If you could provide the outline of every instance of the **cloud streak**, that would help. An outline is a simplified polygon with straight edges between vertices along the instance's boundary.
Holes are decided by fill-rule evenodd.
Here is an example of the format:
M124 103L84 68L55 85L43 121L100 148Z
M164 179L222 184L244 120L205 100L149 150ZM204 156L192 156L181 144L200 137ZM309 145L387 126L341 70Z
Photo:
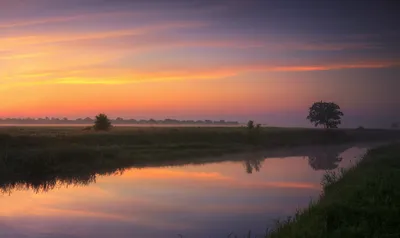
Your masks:
M92 40L110 38L115 38L127 36L148 34L152 32L158 32L168 30L184 28L189 28L200 27L205 25L205 23L197 22L169 22L167 23L155 24L147 26L130 29L119 30L111 31L104 31L88 33L76 33L72 32L68 33L55 33L44 35L25 35L19 36L7 37L0 39L0 46L4 49L8 49L17 47L21 46L47 44L67 42L85 40Z
M178 81L183 80L207 80L228 78L241 75L248 72L304 72L323 71L353 69L372 69L394 67L400 66L400 61L372 61L358 61L352 62L316 64L279 64L279 62L273 62L260 64L240 65L228 65L221 67L204 68L200 67L198 68L194 67L185 69L173 68L166 66L168 68L150 68L146 70L134 69L115 67L89 66L85 68L81 68L26 72L15 76L8 76L18 80L13 85L24 86L51 84L65 84L88 85L92 84L115 85L148 82Z
M136 13L125 11L115 11L113 12L87 13L85 14L76 14L54 17L43 18L27 20L23 21L14 21L10 22L0 23L0 29L15 28L32 26L39 25L58 23L70 22L81 21L81 22L89 19L114 18L119 17L119 18L128 16L132 17L136 17L143 16L143 13L134 12Z

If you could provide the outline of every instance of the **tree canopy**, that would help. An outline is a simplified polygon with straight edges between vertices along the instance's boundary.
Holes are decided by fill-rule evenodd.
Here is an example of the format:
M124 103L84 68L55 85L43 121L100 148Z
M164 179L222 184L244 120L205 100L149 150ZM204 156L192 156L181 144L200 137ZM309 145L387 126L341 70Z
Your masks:
M331 102L325 102L321 101L319 102L315 102L309 109L309 114L306 118L317 127L317 126L322 125L326 128L337 128L341 123L341 117L345 115L342 113L344 112L340 111L340 107L335 103Z
M247 128L251 130L252 129L255 127L254 122L255 121L249 120L247 124Z
M102 114L100 114L96 116L94 127L95 130L104 131L106 131L110 129L111 127L111 122L107 116L108 115Z

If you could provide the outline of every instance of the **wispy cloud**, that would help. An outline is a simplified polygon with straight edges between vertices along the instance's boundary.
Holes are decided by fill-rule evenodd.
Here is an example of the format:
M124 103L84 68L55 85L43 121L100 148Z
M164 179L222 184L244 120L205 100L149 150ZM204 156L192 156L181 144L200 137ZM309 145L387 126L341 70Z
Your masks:
M312 65L304 65L276 66L268 68L267 66L266 70L275 71L287 72L292 71L290 72L313 71L325 71L330 70L353 69L361 69L386 68L400 66L400 60L398 61L384 61L358 62L348 63L350 64L343 63L319 65L318 64Z
M68 22L79 21L90 19L105 18L117 18L115 17L121 18L127 16L134 17L139 16L143 16L143 13L127 11L114 11L112 12L89 13L83 14L75 14L62 16L43 18L24 20L20 20L0 23L0 29L10 28L25 27L30 26L47 24Z
M270 46L281 50L284 49L288 50L311 51L334 51L355 50L379 49L381 47L377 44L372 42L366 42L362 41L356 42L314 42L306 42L308 41L303 42L283 42L279 44L272 45Z
M18 21L6 23L0 23L0 29L3 28L7 28L20 27L36 25L50 23L65 22L70 21L83 19L88 17L89 16L82 15L78 15L76 16L71 16L57 17L41 19L32 20L24 21Z
M8 37L3 37L0 41L0 49L8 49L26 45L31 45L44 44L66 42L84 40L91 40L109 38L116 38L126 36L148 34L152 32L158 32L166 30L178 29L183 28L191 28L205 26L205 23L201 22L188 22L171 22L155 24L150 25L146 26L129 29L110 31L100 31L89 33L66 32L58 33L50 33L43 35L24 35Z
M198 38L183 36L173 36L167 33L161 34L164 31L179 29L189 29L201 27L205 27L208 23L198 22L171 22L121 30L86 33L51 33L44 35L26 35L16 36L0 39L2 49L8 49L26 45L49 44L60 43L64 46L78 48L96 48L104 50L105 47L112 49L124 48L128 50L137 49L143 50L154 49L203 47L216 48L235 48L239 49L254 48L263 48L266 53L271 52L315 51L333 51L356 50L368 50L381 48L378 44L371 42L362 42L348 43L344 42L330 43L313 42L301 41L295 42L288 40L282 40L270 41L262 38L256 39L249 37L239 37L231 38L223 36L202 37ZM111 37L116 41L102 41L102 39L110 39Z
M279 64L279 62L273 62L260 64L240 65L227 65L223 67L214 67L207 69L202 67L198 68L194 67L185 69L159 68L150 68L146 70L123 68L119 67L111 68L113 67L90 66L83 68L36 71L27 72L13 76L14 80L12 84L21 86L49 84L78 84L76 85L95 84L113 85L128 84L146 82L190 80L206 80L228 78L241 75L247 72L305 72L334 70L353 69L378 68L384 68L400 66L400 61L389 61L369 60L371 61L347 62L340 63L310 64Z
M47 53L29 53L27 54L10 54L2 56L0 55L0 60L16 60L21 59L34 58L42 56L46 54Z

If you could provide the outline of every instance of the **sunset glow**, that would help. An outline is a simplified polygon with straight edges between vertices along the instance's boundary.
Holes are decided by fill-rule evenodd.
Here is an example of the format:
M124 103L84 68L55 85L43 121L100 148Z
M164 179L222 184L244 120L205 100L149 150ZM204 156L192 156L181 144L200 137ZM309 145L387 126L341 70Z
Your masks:
M330 3L323 4L309 3L293 3L290 9L277 2L261 1L151 1L147 4L143 1L57 0L0 0L0 117L37 117L52 116L78 118L104 112L113 117L120 116L132 118L193 118L230 119L242 121L252 118L271 124L282 123L289 125L303 123L308 105L317 100L332 100L340 104L349 117L343 122L348 125L371 114L379 114L379 118L373 118L365 122L378 126L400 115L389 108L400 104L398 93L393 89L399 86L398 79L400 63L399 32L392 27L394 23L390 12L383 16L355 4L349 4L346 12L342 12L340 4ZM294 120L281 121L282 117ZM376 7L378 13L383 9Z

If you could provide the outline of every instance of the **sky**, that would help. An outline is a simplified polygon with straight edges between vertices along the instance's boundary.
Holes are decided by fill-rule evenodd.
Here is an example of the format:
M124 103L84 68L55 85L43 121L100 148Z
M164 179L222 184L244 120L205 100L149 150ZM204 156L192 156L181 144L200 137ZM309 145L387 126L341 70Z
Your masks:
M338 1L318 0L175 0L171 1L97 0L0 0L0 117L67 117L72 118L92 116L102 111L112 117L120 116L130 118L222 119L244 121L251 119L271 125L296 126L311 126L305 118L312 103L320 100L333 101L340 105L345 115L342 125L350 127L361 125L375 127L388 127L392 121L400 121L399 77L400 73L400 31L396 20L400 2L390 0Z

